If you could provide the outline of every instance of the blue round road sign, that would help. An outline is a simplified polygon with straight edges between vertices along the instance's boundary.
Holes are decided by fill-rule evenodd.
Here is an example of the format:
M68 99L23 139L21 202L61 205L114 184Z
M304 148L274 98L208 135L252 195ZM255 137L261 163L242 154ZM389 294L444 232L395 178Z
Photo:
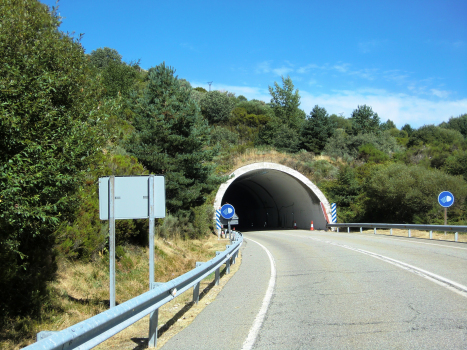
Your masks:
M221 214L226 220L230 219L234 216L235 212L235 210L233 206L229 204L226 204L222 206L221 210Z
M454 202L454 198L453 194L448 191L444 191L440 193L438 197L438 201L441 206L446 208L452 206L452 205Z

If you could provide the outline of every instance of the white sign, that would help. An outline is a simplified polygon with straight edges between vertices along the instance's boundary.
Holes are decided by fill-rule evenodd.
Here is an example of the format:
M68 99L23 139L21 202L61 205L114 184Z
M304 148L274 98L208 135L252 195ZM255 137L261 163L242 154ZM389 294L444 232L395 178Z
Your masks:
M140 219L149 218L149 176L126 176L124 177L115 177L114 210L115 219ZM165 218L165 180L163 176L154 176L154 218ZM109 177L99 178L99 208L100 220L108 220L109 214Z

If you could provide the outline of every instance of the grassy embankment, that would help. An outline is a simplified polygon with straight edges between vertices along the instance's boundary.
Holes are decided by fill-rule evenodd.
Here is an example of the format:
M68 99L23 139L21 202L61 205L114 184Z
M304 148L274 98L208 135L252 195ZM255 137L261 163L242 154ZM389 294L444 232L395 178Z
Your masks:
M94 262L86 263L63 260L59 261L59 267L56 281L52 282L49 287L54 296L52 304L45 305L42 320L34 322L30 320L15 325L4 333L0 342L0 349L19 349L34 342L34 334L43 330L62 330L108 309L109 303L109 273L108 258L103 255ZM155 280L161 282L166 282L194 268L196 261L207 261L215 257L215 251L223 251L228 241L224 239L218 240L215 234L201 240L184 240L177 238L169 240L156 239ZM158 347L162 346L169 338L188 325L201 310L213 300L222 287L238 268L241 260L231 267L231 274L225 275L224 266L221 270L221 282L219 286L214 286L214 275L201 282L200 293L200 301L198 305L192 304L192 293L191 289L162 307L159 312L159 334ZM147 291L149 276L149 249L129 245L124 248L124 255L116 262L116 303L121 303ZM98 349L118 348L123 349L133 349L140 344L147 342L148 328L148 316L100 345Z

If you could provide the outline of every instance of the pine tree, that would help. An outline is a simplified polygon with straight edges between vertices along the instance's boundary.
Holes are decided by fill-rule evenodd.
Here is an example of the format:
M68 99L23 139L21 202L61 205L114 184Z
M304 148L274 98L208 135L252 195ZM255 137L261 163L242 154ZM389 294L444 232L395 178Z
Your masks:
M317 154L323 150L329 138L333 135L336 128L336 123L331 119L329 117L325 108L322 108L316 105L311 112L307 119L304 123L301 132L301 136L302 148Z
M148 84L142 97L136 101L134 110L136 115L133 124L135 128L135 132L127 143L127 150L138 158L147 169L155 174L165 175L166 183L166 202L168 211L175 215L188 215L191 208L204 203L206 194L212 191L224 179L213 174L215 165L211 163L217 150L207 148L210 137L210 127L201 114L199 106L191 97L191 89L180 83L174 69L163 64L150 69L148 73Z

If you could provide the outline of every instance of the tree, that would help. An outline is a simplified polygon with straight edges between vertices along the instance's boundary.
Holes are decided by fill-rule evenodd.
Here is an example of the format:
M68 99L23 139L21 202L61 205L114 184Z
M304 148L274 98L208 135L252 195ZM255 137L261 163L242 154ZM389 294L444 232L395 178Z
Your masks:
M325 109L316 105L310 113L310 114L304 123L301 132L301 140L302 148L317 154L323 150L329 138L333 135L337 124L330 119Z
M467 137L467 114L464 114L460 116L455 118L451 117L447 123L445 122L439 125L442 127L459 131L464 137Z
M101 93L89 70L87 58L79 42L58 30L60 20L55 11L50 13L47 6L35 0L4 0L0 8L0 53L2 60L0 67L0 245L0 317L25 314L33 315L38 312L46 297L46 282L52 278L55 270L54 259L54 232L62 222L72 222L77 202L76 193L82 182L82 176L101 145L102 139L96 125L100 115L96 108Z
M105 69L109 64L114 63L118 63L118 64L122 63L122 57L117 50L107 47L100 48L93 50L90 54L90 58L91 64L97 68L101 69Z
M409 124L405 124L401 129L402 131L406 131L407 135L410 137L413 132L415 131Z
M396 126L394 122L389 119L386 122L381 124L380 127L381 130L384 131L390 130L396 128Z
M371 174L365 184L365 191L368 199L367 204L367 214L371 222L441 224L443 219L443 212L437 201L438 194L444 190L448 190L454 194L456 201L450 212L462 210L467 192L466 184L461 177L449 175L439 170L427 169L421 166L407 165L398 163L377 167Z
M290 128L295 130L298 132L305 118L306 114L299 108L300 104L300 97L298 89L294 91L294 84L289 76L286 78L282 77L282 86L281 88L277 82L274 83L274 87L269 86L269 91L272 97L270 103L270 105L275 115L281 122L286 124Z
M106 47L104 48L99 48L91 52L90 56L90 60L93 66L97 68L98 72L102 75L102 82L106 89L106 96L111 97L117 97L119 93L124 96L128 96L136 80L139 68L139 62L127 64L121 60L121 55L114 49Z
M358 106L356 110L353 111L351 116L352 126L352 134L356 135L360 133L371 133L380 134L380 119L377 113L373 112L372 107L364 105L362 106Z
M168 211L173 215L186 216L190 214L190 209L204 203L206 195L225 179L212 174L215 166L212 162L217 150L207 148L210 137L210 127L201 114L198 104L190 98L190 90L182 87L174 69L163 64L150 69L148 73L148 84L142 97L138 99L134 108L135 116L133 124L135 128L135 132L129 139L126 146L128 151L137 157L140 162L152 173L165 175L166 183L166 199Z
M204 117L212 124L224 123L228 122L231 112L235 106L235 102L230 98L227 93L223 93L219 91L212 91L204 94L201 100L201 110Z
M338 128L343 129L346 133L350 134L352 129L352 121L342 116L339 116L335 114L333 114L329 116L330 120L336 124L336 128Z
M410 136L408 144L409 147L416 145L422 144L437 145L456 145L458 146L464 142L464 138L460 132L456 130L452 129L447 129L433 125L425 125L414 131Z

